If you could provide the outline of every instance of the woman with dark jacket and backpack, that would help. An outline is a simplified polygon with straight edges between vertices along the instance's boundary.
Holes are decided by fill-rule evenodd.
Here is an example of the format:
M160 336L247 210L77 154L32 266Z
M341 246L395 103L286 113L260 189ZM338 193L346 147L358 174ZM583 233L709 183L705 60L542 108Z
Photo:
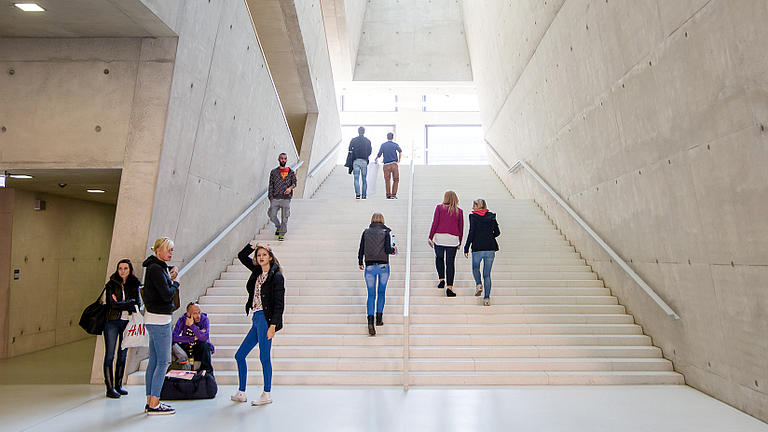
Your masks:
M145 303L144 323L149 337L149 357L145 377L145 382L147 401L145 412L149 415L162 415L175 414L175 409L168 405L160 403L160 397L168 365L171 361L172 332L171 325L171 320L174 309L174 295L178 293L179 283L175 280L179 273L175 267L169 267L167 263L172 259L174 244L169 237L161 237L156 240L152 248L154 254L145 259L143 263L145 269L145 284L142 295Z
M467 258L471 245L472 251L472 270L476 285L475 297L484 294L484 306L490 306L491 279L490 275L495 255L499 248L496 239L500 234L499 226L494 213L488 211L485 200L480 198L473 201L473 211L469 216L469 230L464 248L464 253ZM482 279L481 281L480 265L483 261Z
M105 294L107 310L107 319L104 330L105 353L103 367L104 378L106 387L106 396L110 398L118 398L129 393L122 388L122 382L125 370L127 349L121 349L123 334L128 322L130 314L134 313L137 306L141 305L139 294L140 281L134 274L134 269L130 259L123 259L118 262L116 271L111 276L105 287ZM118 351L117 361L113 368L116 347Z
M239 389L230 399L237 402L246 402L247 363L245 358L258 343L264 381L263 392L258 400L252 401L252 405L257 406L268 404L272 402L271 395L272 368L270 354L272 340L276 332L282 328L282 317L284 309L284 299L285 293L284 280L279 263L269 247L257 244L252 246L249 242L238 254L238 258L243 265L250 270L251 274L246 284L248 299L245 305L246 315L252 311L252 326L235 355L238 368ZM254 259L250 258L251 253L254 253Z
M385 291L390 273L389 262L389 255L394 254L397 248L392 245L390 230L385 224L384 218L381 213L373 213L370 225L362 234L358 253L359 268L364 271L368 294L367 301L367 319L369 335L375 337L374 316L374 302L376 307L376 326L383 326L383 310L385 302Z

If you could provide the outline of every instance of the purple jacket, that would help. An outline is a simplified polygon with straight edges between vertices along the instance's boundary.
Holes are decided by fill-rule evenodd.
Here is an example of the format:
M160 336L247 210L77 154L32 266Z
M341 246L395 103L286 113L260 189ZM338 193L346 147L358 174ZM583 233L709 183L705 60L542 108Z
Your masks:
M457 207L458 213L449 213L449 205L440 204L436 207L431 228L429 235L431 241L436 233L442 233L455 235L459 237L459 244L460 246L463 238L463 213L461 209Z
M207 342L211 345L211 351L213 354L214 348L209 339L209 320L206 313L201 313L201 318L199 323L188 326L186 324L186 314L183 314L176 322L172 335L173 343L190 343L194 342L196 336L198 341ZM187 335L187 329L191 330L194 336Z

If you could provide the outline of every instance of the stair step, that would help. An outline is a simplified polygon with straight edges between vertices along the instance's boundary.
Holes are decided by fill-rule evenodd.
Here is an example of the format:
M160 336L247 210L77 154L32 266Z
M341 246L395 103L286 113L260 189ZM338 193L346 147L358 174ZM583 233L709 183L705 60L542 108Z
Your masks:
M413 201L408 340L407 378L404 374L404 295L410 170L402 169L400 200L386 200L380 194L367 200L354 200L347 169L336 166L312 199L293 200L291 223L285 242L278 242L270 223L258 230L257 240L270 244L282 265L286 283L284 327L272 341L273 384L280 385L403 385L406 378L410 385L466 385L681 384L685 382L622 305L584 259L533 200L513 200L488 166L417 167ZM457 297L447 298L443 289L436 289L435 251L426 244L435 208L448 186L457 191L463 211L467 215L475 197L484 196L497 217L502 234L497 239L501 250L496 253L492 275L491 307L482 307L482 298L476 297L471 262L458 252L454 287ZM211 323L211 340L216 346L213 362L219 385L236 384L237 368L234 355L252 324L243 307L248 297L244 287L251 274L234 256L219 277L199 300ZM384 320L375 337L368 336L366 311L367 291L363 272L357 268L357 252L360 237L374 211L383 212L401 252L390 257L390 279L387 287ZM257 348L247 358L249 385L263 382ZM140 362L140 371L129 376L129 384L143 383L147 360Z
M561 385L633 385L644 384L651 385L674 384L684 384L684 378L677 372L652 371L584 372L508 372L459 373L453 372L415 372L409 373L409 383L414 386L425 385Z

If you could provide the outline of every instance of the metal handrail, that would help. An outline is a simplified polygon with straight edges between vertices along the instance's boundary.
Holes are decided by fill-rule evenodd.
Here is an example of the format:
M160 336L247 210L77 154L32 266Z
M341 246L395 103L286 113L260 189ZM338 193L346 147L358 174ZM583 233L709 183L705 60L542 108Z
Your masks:
M519 160L510 168L503 159L490 144L486 141L488 146L492 152L505 166L507 173L515 173L519 171L520 167L524 168L537 182L541 184L544 188L568 214L570 214L577 222L619 265L644 291L666 314L676 320L680 319L679 315L627 264L580 216L555 192L545 180L541 178L531 166L523 160Z
M192 268L196 264L231 231L255 209L260 204L268 197L268 191L266 191L242 213L197 254L179 271L178 278L180 278ZM304 163L304 161L300 161L291 168L295 171Z
M317 172L334 154L334 153L338 151L338 147L342 144L342 140L339 140L320 162L316 164L314 168L310 171L307 177L310 178L314 176Z
M407 230L405 281L403 308L403 386L406 391L408 389L409 381L409 314L410 292L411 259L412 251L412 222L413 194L415 175L415 146L412 147L409 187Z

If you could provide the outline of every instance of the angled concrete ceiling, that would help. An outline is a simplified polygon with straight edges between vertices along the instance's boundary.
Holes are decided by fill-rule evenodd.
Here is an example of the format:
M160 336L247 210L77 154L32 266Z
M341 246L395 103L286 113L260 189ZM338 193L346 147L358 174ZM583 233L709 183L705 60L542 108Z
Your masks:
M14 1L0 0L0 37L166 37L176 35L139 0L24 0L30 2L34 1L46 10L42 12L24 12L13 5Z
M473 81L468 47L465 36L461 4L459 0L376 0L368 3L365 13L354 72L354 80L367 81Z
M351 81L353 77L365 14L368 2L364 0L321 0L321 4L328 48L332 63L334 79L338 81Z
M263 51L296 147L300 152L307 116L308 112L317 112L317 104L311 82L310 73L297 16L295 2L290 0L246 0L253 24Z
M117 201L121 175L121 169L33 169L29 170L20 169L16 170L8 170L8 174L24 174L32 176L32 179L22 179L6 178L6 187L29 191L46 193L66 197L115 205ZM86 189L100 189L106 192L97 194L87 192Z

